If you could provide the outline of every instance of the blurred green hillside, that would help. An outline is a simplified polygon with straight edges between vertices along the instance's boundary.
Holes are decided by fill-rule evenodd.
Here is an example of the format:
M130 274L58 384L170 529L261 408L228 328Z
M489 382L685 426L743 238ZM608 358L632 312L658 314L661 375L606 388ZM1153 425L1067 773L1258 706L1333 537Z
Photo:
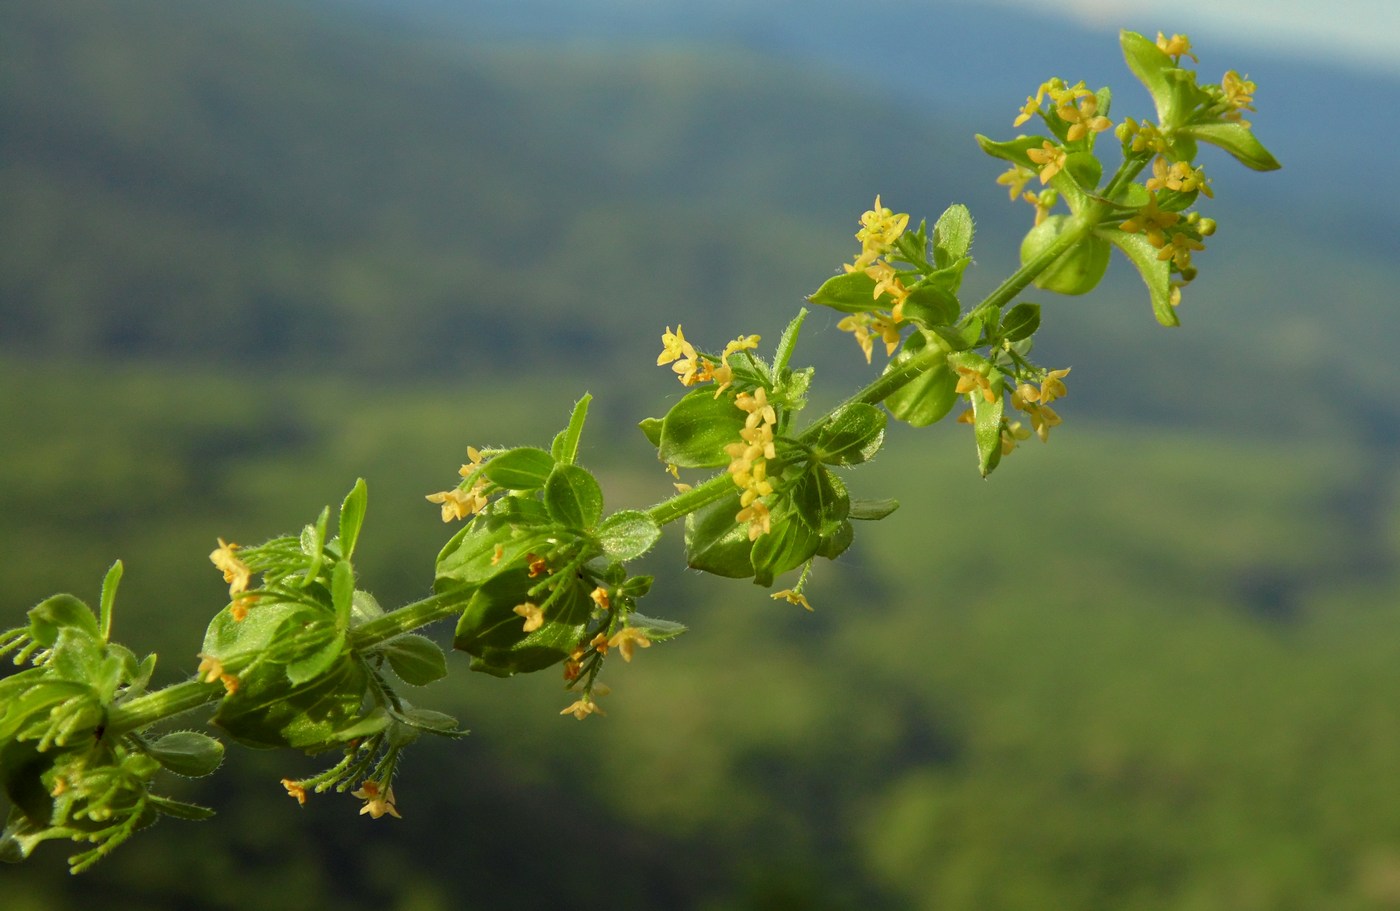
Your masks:
M1045 360L1075 366L1053 442L1025 446L983 483L964 427L895 432L888 454L850 480L858 493L903 501L835 564L818 566L810 616L754 587L683 573L674 534L651 559L659 580L647 611L688 622L693 632L609 672L608 718L573 721L556 677L503 681L455 672L422 702L460 716L473 736L412 754L398 789L404 822L358 820L354 800L321 796L299 811L276 782L316 761L235 749L218 777L183 787L221 812L209 825L163 823L81 878L67 877L60 847L0 873L6 911L106 908L607 908L1272 911L1400 909L1400 612L1396 612L1396 466L1394 258L1231 200L1236 184L1288 194L1288 148L1275 148L1286 170L1269 176L1213 164L1221 226L1175 332L1156 329L1136 278L1124 269L1088 300L1046 297ZM770 341L803 297L852 253L856 218L875 194L918 217L966 201L979 219L972 293L1001 277L1030 214L1008 203L972 132L1009 136L1018 94L989 116L915 109L870 86L729 49L488 44L400 27L328 1L57 0L0 5L0 525L0 625L57 589L92 598L112 559L127 561L116 633L139 651L160 651L162 680L183 679L224 588L206 558L217 536L248 542L299 527L364 475L371 489L361 580L388 605L424 595L445 528L422 496L452 480L467 444L542 443L585 389L598 396L583 452L615 507L647 505L671 490L634 422L663 410L679 389L653 359L665 324L711 341L754 330ZM812 314L800 350L831 398L872 374L827 313Z

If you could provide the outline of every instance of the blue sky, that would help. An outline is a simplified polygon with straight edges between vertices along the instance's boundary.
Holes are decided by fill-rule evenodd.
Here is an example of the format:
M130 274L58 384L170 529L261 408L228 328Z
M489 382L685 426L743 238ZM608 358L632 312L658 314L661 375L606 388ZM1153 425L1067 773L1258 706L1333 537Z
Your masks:
M1182 0L1063 0L1049 6L1043 0L994 0L1003 5L1024 7L1045 14L1058 12L1094 26L1117 26L1126 22L1165 21L1177 22L1176 30L1191 35L1198 44L1205 38L1229 38L1232 42L1400 75L1400 2L1392 0Z

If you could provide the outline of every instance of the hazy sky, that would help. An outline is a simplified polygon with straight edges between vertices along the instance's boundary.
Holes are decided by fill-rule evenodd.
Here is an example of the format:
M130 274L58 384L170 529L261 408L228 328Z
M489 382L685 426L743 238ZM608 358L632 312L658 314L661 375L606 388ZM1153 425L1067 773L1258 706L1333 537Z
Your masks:
M1400 72L1400 0L1170 0L1065 0L1050 6L1039 0L995 0L1003 4L1029 7L1043 13L1057 11L1095 25L1117 25L1132 21L1171 21L1177 31L1206 37L1206 33L1229 36L1238 42L1312 57L1348 62L1363 68Z

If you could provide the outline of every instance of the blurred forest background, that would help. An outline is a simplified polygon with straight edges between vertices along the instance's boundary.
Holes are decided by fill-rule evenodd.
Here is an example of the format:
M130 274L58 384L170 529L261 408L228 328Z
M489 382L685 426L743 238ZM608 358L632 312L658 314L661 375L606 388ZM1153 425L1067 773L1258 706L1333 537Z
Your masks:
M357 801L322 795L298 810L277 781L321 768L318 759L234 749L218 776L174 787L221 810L211 824L162 823L81 878L66 876L61 846L0 872L5 909L272 909L820 908L1267 911L1400 908L1400 641L1397 504L1397 176L1377 150L1395 147L1397 79L1193 38L1207 79L1234 67L1259 83L1256 131L1286 167L1266 176L1211 158L1220 226L1173 332L1156 327L1137 276L1119 263L1089 299L1029 294L1047 310L1040 361L1074 368L1053 442L1026 446L983 483L965 427L901 432L853 489L903 502L835 564L817 567L810 615L749 586L683 572L674 533L651 559L659 581L646 612L690 623L692 633L611 671L607 719L563 719L557 675L506 681L455 671L421 702L461 717L472 736L414 750L397 789L404 821L359 819ZM1050 74L1114 86L1116 115L1149 113L1116 48L1116 28L1179 29L1167 18L1096 29L973 5L819 1L742 4L272 0L17 0L0 9L0 626L59 589L93 599L112 559L126 561L116 634L138 652L158 651L165 682L191 674L204 625L226 595L206 556L219 536L248 543L299 527L364 475L371 491L361 581L387 605L423 596L445 528L422 495L452 482L467 445L544 443L585 389L596 397L583 460L604 476L611 507L646 506L671 488L634 422L663 411L681 388L653 362L667 323L710 345L752 331L770 342L809 292L853 254L856 219L876 195L917 219L964 201L979 221L968 294L989 290L1010 267L1031 210L1008 201L972 134L1008 138L1022 98ZM831 313L812 314L799 351L832 401L873 375Z

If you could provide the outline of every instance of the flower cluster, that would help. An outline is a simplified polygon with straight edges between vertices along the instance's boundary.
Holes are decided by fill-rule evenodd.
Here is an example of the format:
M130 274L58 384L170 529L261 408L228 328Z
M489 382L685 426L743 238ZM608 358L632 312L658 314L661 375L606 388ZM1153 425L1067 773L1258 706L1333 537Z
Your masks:
M426 495L426 499L430 502L441 505L442 522L466 519L478 513L488 505L488 495L487 481L480 473L483 457L481 452L474 447L468 446L469 462L460 466L459 475L467 482L472 482L469 488L458 487Z
M853 333L869 364L872 356L874 340L877 336L885 343L887 355L892 355L900 340L900 324L903 320L903 309L910 292L899 273L887 258L907 228L910 216L906 213L897 214L882 205L878 195L873 208L862 214L860 221L862 226L855 236L862 244L861 253L853 262L842 266L847 274L861 272L874 281L872 301L888 296L891 304L887 312L864 312L851 314L838 322L838 329Z
M656 360L658 367L669 363L683 385L690 386L705 382L716 382L716 398L734 382L734 371L729 362L729 357L737 352L755 349L761 340L758 335L741 336L727 343L717 362L699 352L684 336L682 328L679 324L673 334L668 327L662 338L663 350Z
M771 530L771 519L768 507L761 499L771 494L774 488L767 474L767 460L776 458L774 431L777 421L776 411L768 401L766 388L759 387L752 393L740 393L735 400L736 406L747 413L744 429L740 433L741 441L727 445L725 451L731 458L728 471L734 482L742 491L740 499L741 511L734 517L738 523L748 522L748 538L753 540Z

